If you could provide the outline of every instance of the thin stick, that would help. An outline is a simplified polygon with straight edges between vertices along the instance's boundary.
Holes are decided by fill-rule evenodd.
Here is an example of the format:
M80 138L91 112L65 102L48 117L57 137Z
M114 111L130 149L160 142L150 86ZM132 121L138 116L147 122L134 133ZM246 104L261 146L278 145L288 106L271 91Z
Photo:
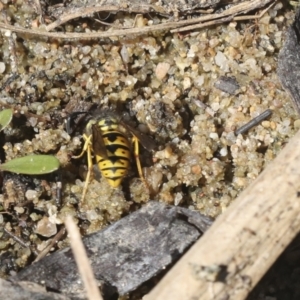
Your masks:
M272 2L274 3L271 3L268 7L263 10L258 15L248 16L250 15L244 16L240 16L234 17L234 21L247 20L255 19L259 19L262 18L262 17L271 7L275 5L276 2Z
M216 25L218 24L230 22L233 18L233 16L230 16L219 19L210 21L204 23L196 24L188 26L183 27L176 29L171 30L172 33L187 31L191 30L204 28L210 26Z
M4 227L5 228L3 228L6 233L22 246L25 248L30 248L30 244L25 242L26 241L22 241L24 240L14 234L10 231Z
M28 29L7 24L0 22L0 30L8 30L19 33L51 38L66 39L72 40L73 39L92 39L107 38L119 36L126 36L134 34L139 35L154 31L167 30L174 28L181 27L180 31L192 30L198 27L200 28L220 23L221 22L227 22L237 15L262 7L274 0L248 0L250 1L240 3L222 12L223 13L205 15L198 18L185 20L174 22L168 22L160 24L138 28L134 28L115 30L102 32L80 33L72 33L50 32L40 30ZM87 7L89 8L84 8L72 14L64 15L60 16L59 20L52 23L47 26L47 30L53 29L58 26L74 18L91 14L100 11L106 11L110 12L119 11L119 8L113 7ZM189 27L182 27L190 24L199 24ZM176 33L176 30L171 31Z
M247 123L236 130L235 133L236 136L240 134L243 134L252 128L257 125L262 121L271 116L272 112L272 110L270 109L268 109L256 117L251 120Z
M221 23L220 21L227 22L235 18L236 15L246 13L249 11L259 8L264 6L271 1L276 1L272 0L249 0L251 1L243 2L241 3L231 7L223 12L219 14L208 15L211 16L210 20L215 19L221 19L219 20L215 20L216 24ZM178 29L171 30L172 34L174 32L180 32L190 30L199 29L208 26L214 25L213 22L215 21L208 21L207 23L197 24L189 26L182 27ZM254 17L258 18L261 16L255 16ZM268 10L271 6L266 9ZM208 24L206 25L204 27L204 24ZM247 16L243 16L244 18ZM249 16L246 17L249 18ZM265 13L264 11L263 14Z
M33 262L35 262L34 263L38 261L42 258L46 256L54 245L55 244L64 236L65 232L65 227L63 227L53 238L51 241L51 243L42 250L38 255Z
M216 19L225 17L230 16L234 17L236 14L243 13L250 11L263 6L274 0L250 0L233 6L221 13L217 14L210 14L206 16L202 16L198 18L186 20L175 22L169 22L165 24L176 24L176 28L180 25L186 25ZM91 6L89 7L82 7L72 12L65 13L61 15L57 20L50 24L46 27L47 31L53 30L55 28L73 19L93 14L97 12L103 11L108 12L114 12L125 11L123 8L122 10L117 6ZM156 11L153 6L140 6L138 7L131 7L130 12L133 12L143 14L150 11L152 9L158 13L160 11Z
M91 300L103 300L103 299L100 293L99 288L96 281L89 261L83 244L81 238L78 228L71 216L67 216L65 221L65 225L67 229L70 240L72 250L82 279L87 292L88 299Z

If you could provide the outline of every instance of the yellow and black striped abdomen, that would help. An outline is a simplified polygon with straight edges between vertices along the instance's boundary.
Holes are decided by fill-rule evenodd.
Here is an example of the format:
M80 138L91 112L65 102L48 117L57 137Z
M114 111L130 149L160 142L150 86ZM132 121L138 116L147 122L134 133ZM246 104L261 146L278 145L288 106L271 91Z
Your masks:
M120 132L116 130L109 130L102 133L102 137L104 142L107 154L107 159L105 159L99 155L96 156L97 163L104 177L108 180L109 184L113 187L117 187L120 185L123 178L126 174L129 168L131 152L130 151L130 144L126 136Z

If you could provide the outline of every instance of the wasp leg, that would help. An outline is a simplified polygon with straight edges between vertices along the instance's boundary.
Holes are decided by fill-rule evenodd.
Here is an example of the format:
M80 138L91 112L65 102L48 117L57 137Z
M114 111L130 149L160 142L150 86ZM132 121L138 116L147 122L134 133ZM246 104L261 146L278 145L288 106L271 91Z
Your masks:
M83 137L85 142L84 145L84 146L81 153L80 154L76 156L72 156L73 159L77 159L83 156L86 151L87 151L90 146L91 148L92 140L91 142L92 138L92 135L88 136L87 137L84 133Z
M133 136L132 138L132 142L134 145L134 154L138 171L140 177L145 186L149 189L149 186L143 175L141 164L139 157L139 141L137 137Z
M86 178L80 203L83 204L84 199L86 194L92 171L93 164L92 159L91 148L92 150L92 135L87 136L87 135L84 134L83 137L85 142L81 153L77 156L72 156L72 158L77 159L83 156L86 151L87 154L88 170Z
M90 179L92 171L93 165L91 150L91 144L89 143L86 150L87 154L88 170L86 177L85 184L84 186L82 195L81 200L81 204L83 204L87 191L88 186Z

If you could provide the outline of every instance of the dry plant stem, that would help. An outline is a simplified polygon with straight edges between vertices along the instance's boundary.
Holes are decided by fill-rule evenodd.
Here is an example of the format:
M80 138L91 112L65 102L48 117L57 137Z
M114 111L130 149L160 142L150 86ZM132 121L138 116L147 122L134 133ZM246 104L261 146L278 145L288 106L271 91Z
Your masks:
M71 33L49 32L39 30L27 29L22 27L18 27L0 22L0 30L7 30L23 34L52 38L65 39L69 40L78 39L83 39L87 40L90 39L107 38L121 36L126 36L130 34L134 34L138 35L158 30L165 30L176 27L181 26L174 22L168 23L151 26L147 27L126 29L109 31L102 32L80 33Z
M36 262L38 261L47 255L50 251L53 246L64 236L65 232L65 228L63 227L53 238L48 246L45 247L38 255L35 259L34 262Z
M249 16L240 16L234 17L234 19L235 21L244 20L258 19L262 18L262 17L271 7L275 5L276 1L272 2L274 3L271 3L268 7L261 11L262 12L257 15Z
M252 10L260 8L271 2L275 2L275 0L250 0L233 6L219 14L211 14L192 19L175 22L168 22L161 24L145 27L114 30L103 32L79 33L65 33L47 32L39 30L29 29L18 27L0 22L0 30L9 30L14 32L52 38L70 39L68 40L77 39L87 39L106 38L120 36L126 36L132 34L138 35L159 30L167 30L193 24L202 23L198 26L203 27L209 26L223 22L227 22L237 15L246 13ZM114 7L89 7L85 9L83 8L79 11L73 14L63 15L56 21L47 26L47 30L50 30L70 20L81 16L85 16L96 12L103 11L112 12L119 11L118 7L112 6ZM192 25L191 29L195 29L196 27ZM142 12L137 10L137 14ZM184 30L188 30L185 26ZM215 22L212 20L216 19Z
M209 26L221 23L224 23L232 20L236 21L243 20L260 19L276 2L276 0L271 0L274 1L274 2L265 9L258 15L253 15L241 16L235 17L236 14L245 13L250 10L239 11L238 13L234 13L230 14L227 18L223 18L215 21L208 22L201 24L197 24L189 26L182 27L177 29L171 30L172 33L176 32L180 32L190 30L198 29ZM245 3L243 3L239 5L243 8L244 4ZM233 7L235 11L238 5ZM231 9L228 10L224 12L227 12Z
M202 22L209 20L221 18L230 16L234 17L236 14L245 13L251 10L261 7L265 5L271 1L275 2L275 0L251 0L233 6L221 13L217 14L211 14L201 17L193 19L186 20L175 22L167 22L166 24L177 27ZM119 7L115 6L100 6L96 7L79 8L76 12L63 15L61 15L59 19L50 24L46 27L47 31L53 30L55 28L75 18L82 17L93 14L93 13L102 11L111 12L115 12L121 11ZM141 13L151 12L150 11L151 6L147 7L143 6L141 8L131 9L130 12ZM155 25L150 27L156 27ZM175 27L168 27L173 28Z
M19 243L22 247L27 248L31 247L30 246L30 244L25 242L26 241L22 241L24 240L14 234L4 227L5 228L3 228L6 233L11 237L12 237L12 239Z
M144 300L183 300L207 299L219 300L224 299L239 300L244 299L300 230L300 200L299 196L300 186L300 132L298 132L279 155L239 197L228 209L225 213L218 218L212 226L204 235L169 272ZM209 280L202 267L209 267L213 269L218 266L222 266L227 271L223 273L223 280Z
M196 24L179 28L177 29L171 30L172 33L179 32L187 31L189 30L205 28L206 27L215 25L220 24L227 22L229 22L234 18L231 16L228 17L203 23L199 24Z
M83 244L81 238L80 233L77 226L73 220L71 216L67 216L65 221L65 225L68 231L71 246L77 266L87 292L88 299L91 300L103 300L103 299L100 293L99 288L93 274L93 272L89 261Z

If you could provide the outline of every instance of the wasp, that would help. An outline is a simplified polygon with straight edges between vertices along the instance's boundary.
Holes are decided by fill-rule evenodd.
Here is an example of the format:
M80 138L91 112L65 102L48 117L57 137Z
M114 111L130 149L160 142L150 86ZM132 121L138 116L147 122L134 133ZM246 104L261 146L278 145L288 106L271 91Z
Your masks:
M139 157L140 150L139 143L147 150L151 151L155 149L155 144L154 140L124 122L121 117L112 111L108 110L103 111L98 111L88 117L83 136L84 141L84 145L80 154L71 158L77 159L81 157L86 153L87 155L88 170L82 196L81 202L83 202L86 194L92 171L94 157L99 168L102 174L113 188L118 188L129 169L131 160L132 152L133 151L139 175L144 184L149 187L143 175L141 164ZM72 115L81 114L85 112L74 112L69 117L67 121L67 132L70 132Z

